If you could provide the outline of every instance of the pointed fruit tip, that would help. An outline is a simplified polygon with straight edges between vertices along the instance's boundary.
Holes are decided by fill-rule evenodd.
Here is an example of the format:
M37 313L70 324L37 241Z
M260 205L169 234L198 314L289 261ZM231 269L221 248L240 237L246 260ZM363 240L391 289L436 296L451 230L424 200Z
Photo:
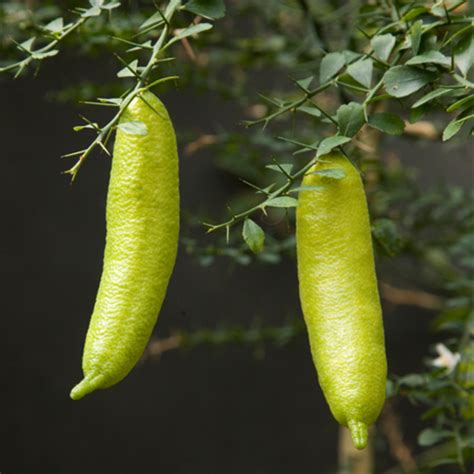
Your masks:
M368 428L366 424L360 421L350 420L348 423L348 427L351 433L352 439L355 446L359 450L363 449L367 446L368 438Z
M70 393L70 398L73 400L79 400L85 396L99 388L102 378L103 377L97 376L86 376L83 380L72 389Z

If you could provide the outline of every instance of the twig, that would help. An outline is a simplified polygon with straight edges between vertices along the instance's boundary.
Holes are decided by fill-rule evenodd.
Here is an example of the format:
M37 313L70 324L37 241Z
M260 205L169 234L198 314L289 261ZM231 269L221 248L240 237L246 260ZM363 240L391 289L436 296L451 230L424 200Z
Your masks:
M163 29L158 39L154 45L152 52L147 64L141 73L134 88L127 94L121 103L117 114L103 127L98 135L79 158L75 165L64 173L71 175L71 180L74 181L81 167L87 158L96 147L101 145L106 137L119 120L123 112L136 96L149 88L145 86L147 79L156 63L159 55L162 51L164 43L169 33L170 29L169 23L171 19L180 6L180 2L175 2L172 7L167 13Z
M273 192L268 194L267 198L259 204L249 209L238 214L233 215L230 219L223 223L217 224L204 223L204 225L208 227L208 234L222 228L228 228L233 225L242 220L257 210L264 210L268 202L275 198L280 196L290 189L291 185L299 178L305 174L317 161L316 157L315 157L293 175L289 175L286 183Z
M195 140L186 145L184 151L185 155L190 156L200 150L200 149L210 145L216 144L218 141L218 136L210 134L205 134L200 136Z
M68 36L76 30L87 21L90 17L81 17L74 23L73 23L62 31L60 36L56 38L41 48L37 50L31 51L26 51L30 54L28 57L22 60L4 67L0 68L0 72L6 72L18 68L17 76L32 62L35 60L40 60L34 55L43 55L49 52L62 41Z
M404 133L408 135L419 137L430 140L435 140L439 138L440 134L432 122L428 121L419 121L415 123L411 123L407 121L405 121Z
M381 416L381 428L388 442L391 455L396 459L405 472L410 472L416 471L417 465L415 460L412 455L410 450L404 441L399 419L393 407L393 401L388 400L385 405L384 409Z
M177 349L182 345L183 339L180 334L175 334L163 339L154 338L150 341L141 359L142 363L150 358L160 358L162 354L168 351L172 350Z
M302 320L294 318L286 323L279 326L270 326L262 325L261 321L257 320L249 327L239 327L231 326L212 329L203 328L188 332L180 331L166 338L160 339L156 338L152 339L145 352L142 361L153 358L158 358L165 352L180 348L192 349L198 346L207 345L221 346L233 343L260 347L263 343L267 342L276 346L281 347L291 342L305 332L305 326Z
M443 300L438 296L419 290L396 288L385 282L381 282L380 286L383 298L391 303L398 305L408 305L417 306L425 309L434 310L440 310L443 306Z

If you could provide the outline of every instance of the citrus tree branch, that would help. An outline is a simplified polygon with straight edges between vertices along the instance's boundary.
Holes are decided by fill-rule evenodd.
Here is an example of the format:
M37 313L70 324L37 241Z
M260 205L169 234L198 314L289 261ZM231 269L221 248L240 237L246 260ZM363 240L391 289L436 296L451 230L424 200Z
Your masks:
M204 223L204 225L208 227L208 234L222 228L227 228L243 220L258 210L265 212L265 208L270 205L272 200L288 192L293 183L304 175L316 162L317 158L315 157L303 166L302 168L292 175L287 175L287 179L286 183L273 192L267 194L267 198L257 205L245 211L234 215L228 220L219 224Z
M81 167L87 158L97 146L106 146L105 139L116 125L125 109L137 95L148 88L145 85L150 74L163 48L165 41L168 37L170 29L169 23L175 13L180 6L180 2L173 2L172 8L166 12L165 23L162 31L158 39L154 45L152 52L146 66L138 77L136 85L123 99L120 104L118 111L115 115L100 131L97 136L87 148L80 155L75 165L65 172L70 175L72 180L75 179Z
M56 48L63 40L77 30L91 18L99 16L105 11L110 11L120 5L120 3L112 1L108 3L86 9L80 9L76 12L79 16L75 22L65 25L62 18L57 18L42 28L45 32L46 36L54 38L41 48L33 49L33 44L36 38L34 37L25 42L16 45L19 50L28 55L25 59L0 68L0 72L6 72L18 69L14 77L18 77L25 68L35 61L41 61L47 58L54 56L60 52Z
M85 128L94 129L97 133L96 137L85 149L62 156L65 157L78 157L76 163L63 173L70 175L72 182L76 177L78 172L90 154L98 147L108 154L107 143L121 116L132 100L143 92L162 82L177 79L177 75L165 77L152 81L150 77L158 63L171 60L174 58L159 59L160 55L172 45L178 41L182 41L191 36L210 29L213 26L209 23L196 22L187 28L172 31L171 21L177 12L186 9L186 5L182 6L182 0L169 0L163 14L160 9L142 25L140 34L144 34L158 27L162 27L161 34L152 46L149 41L141 44L123 40L123 42L134 45L133 51L151 51L145 67L138 67L138 58L129 63L123 59L117 56L120 61L124 64L125 68L118 73L118 77L135 77L136 81L134 86L121 97L112 99L98 99L98 102L87 102L90 104L102 106L113 106L118 108L117 112L107 124L101 127L84 118L86 125L75 127L75 130L81 130Z

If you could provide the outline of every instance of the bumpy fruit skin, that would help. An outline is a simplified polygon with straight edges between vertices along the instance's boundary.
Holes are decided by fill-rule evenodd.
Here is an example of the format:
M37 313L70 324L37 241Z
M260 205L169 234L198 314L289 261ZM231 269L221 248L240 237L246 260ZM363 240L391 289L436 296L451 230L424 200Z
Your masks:
M106 214L107 234L102 275L94 309L86 339L83 358L84 380L71 391L71 398L76 400L97 389L110 387L124 378L138 361L150 337L163 301L176 258L179 228L179 189L177 144L172 124L166 109L159 99L149 91L132 101L122 115L120 122L141 121L147 126L147 135L130 134L118 127L114 151L108 193Z
M303 186L322 186L318 189L300 191L296 217L297 256L300 298L309 337L310 345L320 384L333 415L340 424L349 427L355 446L359 449L366 447L368 436L368 426L376 420L384 403L387 371L382 318L375 271L368 210L362 182L359 173L345 157L338 153L332 153L321 158L303 179ZM313 172L338 168L344 171L346 176L338 181Z

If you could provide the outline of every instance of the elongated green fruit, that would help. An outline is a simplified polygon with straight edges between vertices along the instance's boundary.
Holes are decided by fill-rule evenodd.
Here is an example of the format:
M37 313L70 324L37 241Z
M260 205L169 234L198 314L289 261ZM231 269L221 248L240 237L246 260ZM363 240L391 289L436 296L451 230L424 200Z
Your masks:
M84 379L71 392L71 398L76 400L97 389L110 387L124 378L138 361L149 339L161 307L176 258L179 227L179 195L177 146L174 130L166 109L159 99L149 91L134 99L122 115L115 142L106 208L107 232L103 271L95 305L86 339L83 358ZM148 131L146 135L130 133L137 130L137 125L143 128L143 123Z
M349 427L355 446L359 449L366 447L368 436L368 426L376 420L384 403L387 372L382 318L375 272L369 218L365 194L359 173L345 157L338 153L333 153L323 157L304 177L297 209L297 253L300 299L309 335L310 347L322 389L333 415L340 424ZM344 179L330 179L332 169L342 170L345 174Z

